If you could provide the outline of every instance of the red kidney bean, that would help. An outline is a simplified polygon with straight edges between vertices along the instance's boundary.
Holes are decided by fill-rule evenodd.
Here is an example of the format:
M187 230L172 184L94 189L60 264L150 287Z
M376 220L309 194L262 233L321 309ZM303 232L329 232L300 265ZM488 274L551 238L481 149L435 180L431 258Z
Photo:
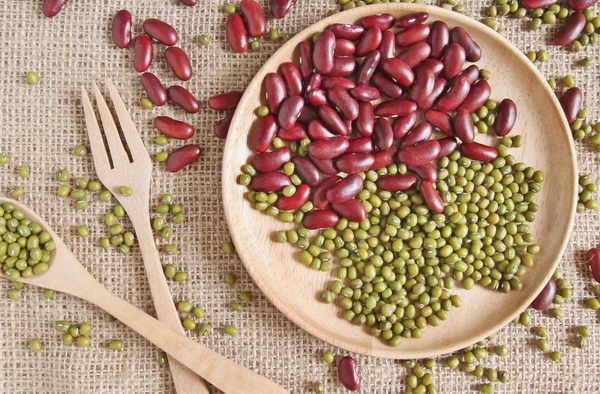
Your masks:
M281 127L285 129L291 128L296 123L301 111L304 106L304 99L298 95L287 97L281 104L278 114L278 122Z
M460 26L457 26L452 29L450 36L451 41L460 45L464 50L466 54L466 60L470 62L476 62L480 60L482 52L480 47L464 28Z
M310 230L332 227L336 225L339 220L338 215L334 211L328 210L314 210L309 212L304 215L303 224L304 227Z
M395 57L395 36L394 32L390 30L385 30L387 31L383 31L381 43L378 50L379 50L382 59L387 59Z
M600 249L596 248L591 248L593 249L589 249L587 253L588 263L590 267L593 276L596 281L596 282L600 282Z
M428 122L423 122L418 125L408 134L403 138L399 146L400 150L404 147L416 144L430 139L433 132L433 128Z
M354 120L358 117L359 111L358 102L352 97L350 95L347 90L340 87L335 88L331 89L327 92L327 96L329 100L339 111L346 119L350 120Z
M182 140L186 140L192 137L195 132L195 128L187 123L176 120L166 116L159 116L154 119L154 127L158 130L164 135L171 138Z
M577 11L572 14L567 18L566 23L555 33L554 40L555 44L563 46L571 44L576 39L580 36L584 28L587 21L585 15L581 12Z
M412 68L416 67L418 65L429 57L431 53L431 47L427 43L422 41L412 45L403 50L397 57L399 59L403 61Z
M455 76L461 71L464 64L466 56L465 51L458 43L452 43L446 46L442 60L444 67L442 74L443 77L447 79L453 78Z
M146 34L158 42L167 46L173 46L177 44L179 38L176 30L170 25L158 19L148 19L143 22L143 29Z
M560 103L569 124L575 121L577 114L581 108L583 98L582 91L576 87L572 87L566 91L560 99ZM516 114L516 107L515 112Z
M445 90L447 81L443 78L437 78L435 82L434 87L432 92L426 99L420 100L417 103L418 108L422 110L426 110L430 109L438 98Z
M319 89L321 86L323 78L321 74L317 73L315 73L310 76L310 78L306 87L306 91L307 93L313 90Z
M347 201L355 197L358 192L362 189L363 183L363 179L359 175L355 174L350 174L336 183L329 187L326 193L326 197L329 202L339 204Z
M335 175L339 172L335 167L333 161L330 159L319 159L309 155L310 159L314 165L318 168L318 170L327 175Z
M431 30L429 25L421 24L406 29L399 32L395 35L396 40L396 45L403 47L407 47L418 42L426 40L429 36Z
M353 42L349 40L343 39L336 39L334 54L334 55L341 56L349 56L353 54L355 50L355 46Z
M517 113L517 108L515 104L511 99L505 99L499 104L494 124L494 130L497 136L504 136L510 133L516 121ZM573 120L576 116L576 111ZM578 107L577 111L580 109Z
M423 72L427 70L431 70L436 78L443 72L444 66L442 62L436 59L430 58L420 63L414 70L413 70L416 76Z
M320 89L316 89L309 92L307 96L310 103L312 105L316 107L327 104L327 98L326 93L324 90Z
M482 79L472 85L471 89L469 93L462 104L458 107L458 111L462 109L466 110L470 113L475 112L479 108L485 104L489 98L491 93L491 88L488 82Z
M452 122L452 117L447 113L434 110L427 110L424 114L425 119L433 126L440 130L444 135L448 136L452 136L454 133Z
M346 149L346 154L353 153L364 153L362 152L371 153L373 150L373 146L371 138L367 137L361 137L357 138L348 140L349 144L347 151Z
M598 1L599 0L568 0L567 3L569 7L575 11L582 11L595 5Z
M460 147L461 153L470 158L476 160L483 162L490 162L494 160L498 157L498 153L496 149L492 147L475 142L469 143L463 143Z
M552 304L557 291L557 286L555 280L551 278L538 295L532 302L530 306L539 311L547 310Z
M264 87L267 101L270 112L274 114L278 112L279 107L283 101L287 96L287 92L285 84L283 78L279 74L275 73L270 73L266 75L264 82Z
M396 99L402 97L403 92L402 88L398 85L390 78L384 74L380 72L374 72L371 82L379 91L387 96L392 99Z
M238 104L243 94L242 92L236 91L232 91L227 93L216 95L209 98L208 102L208 106L212 109L218 111L225 111L236 107Z
M410 132L410 131L415 125L418 119L418 114L416 111L407 115L401 116L397 118L393 126L393 134L395 139L399 139L402 138Z
M170 47L165 50L164 54L167 63L174 74L178 79L185 81L189 80L192 76L192 68L189 59L187 55L181 48L175 47Z
M314 108L305 105L302 110L299 117L298 118L298 122L307 123L314 119L319 119L319 117L317 112Z
M433 183L426 181L421 181L419 188L420 193L428 208L432 211L438 213L442 213L444 210L444 206L443 201L437 190L434 188Z
M357 85L349 79L338 77L327 77L322 80L321 87L326 90L331 89L335 87L341 87L345 89L350 89L355 87Z
M150 73L143 73L140 78L140 82L146 93L146 94L153 104L158 106L162 106L166 104L168 95L167 91L158 78L154 74Z
M337 38L345 39L350 40L355 40L359 38L363 33L365 29L361 26L357 25L345 24L335 24L330 27L330 31L332 31Z
M264 13L262 7L254 0L242 0L240 4L240 12L242 16L246 23L247 29L250 36L257 37L262 37L266 32L266 22Z
M394 157L398 149L397 146L393 146L388 149L389 150L378 152L373 155L375 160L373 164L369 170L377 170L381 168L386 167L395 162Z
M437 158L441 148L439 142L436 140L428 140L415 145L407 146L399 150L397 156L399 160L407 165L414 166L420 166L428 163Z
M278 172L269 172L265 173L260 173L252 177L251 183L248 185L249 189L255 191L270 192L274 192L282 190L285 187L292 184L290 178L286 175L282 173Z
M314 205L317 209L323 209L325 208L330 204L326 197L326 193L329 188L334 184L338 182L341 178L336 175L334 175L328 178L327 178L316 187L314 191L312 200Z
M354 55L357 57L362 57L375 50L379 47L382 38L382 34L381 30L377 27L373 27L366 30L362 36L358 41L356 45L356 49Z
M278 198L277 203L277 209L284 211L292 211L300 208L303 204L307 202L310 196L311 188L307 184L301 184L296 188L296 192L292 196L288 197L282 195Z
M471 65L461 72L460 72L459 76L464 76L467 80L469 83L469 85L473 85L479 78L480 71L478 67L475 64Z
M425 70L417 75L411 88L409 92L409 97L412 101L416 102L421 100L425 100L432 92L435 84L435 77L433 71L429 70Z
M374 27L378 27L382 31L390 29L393 24L395 20L394 16L390 14L375 14L377 15L372 15L365 17L361 20L361 25L366 29Z
M410 189L417 181L417 177L413 175L409 174L403 175L386 175L378 177L378 184L381 189L393 192L400 191L404 191Z
M440 111L445 112L453 111L464 101L468 94L470 90L470 86L469 82L466 77L460 76L455 79L453 84L448 91L440 96L436 104L436 108Z
M356 128L361 135L365 137L370 137L373 133L375 116L374 113L374 108L370 102L359 102L359 115L355 122Z
M338 215L347 219L350 221L357 222L359 223L365 220L366 216L366 211L363 204L359 201L353 199L340 204L332 204L332 210L338 214Z
M407 115L417 110L417 107L415 103L409 100L403 99L394 99L396 100L391 100L380 103L375 109L375 115L378 116L388 117L401 116Z
M193 163L195 163L199 158L201 153L201 149L199 145L194 144L190 144L179 148L174 151L170 153L166 163L166 167L168 171L173 173L179 171Z
M364 152L359 153L347 153L337 158L334 163L337 169L342 172L349 174L354 174L366 171L370 168L374 161L374 157L370 153Z
M388 149L392 146L394 138L392 128L389 122L386 118L376 118L374 126L373 140L374 144L380 151L384 151Z
M323 105L318 108L318 113L321 119L325 125L329 127L330 131L334 133L339 135L346 136L351 133L351 129L347 127L347 126L335 110L329 106Z
M126 10L121 10L116 13L113 19L111 33L112 31L112 40L115 45L120 48L124 48L128 47L131 41L132 37L132 16L130 12Z
M289 11L292 5L294 5L298 0L271 0L270 5L272 14L275 19L280 19L286 16Z
M453 121L454 134L464 143L469 143L473 142L475 136L473 123L469 111L462 109L457 111Z
M136 71L141 72L145 72L150 66L152 62L153 58L153 45L151 40L147 36L141 35L137 36L134 42L134 67Z
M294 126L288 129L282 129L284 128L279 129L277 136L285 141L298 141L308 137L305 128L302 124L297 122Z
M420 13L415 13L403 16L396 19L395 26L397 28L407 28L424 23L428 18L429 14L424 12L418 12Z
M286 86L288 95L290 96L297 95L301 95L303 90L302 76L300 71L298 67L293 63L289 62L285 62L280 65L279 71L282 76Z
M255 122L255 126L250 135L249 142L249 147L259 152L265 152L270 148L271 144L277 133L277 127L274 116L269 114L269 115L260 118Z
M267 152L257 154L253 156L251 162L255 169L261 172L271 172L279 170L285 163L290 161L291 157L291 150L287 147L282 147L282 148Z
M437 169L435 167L432 163L428 163L421 166L407 166L408 170L414 173L421 179L425 181L432 182L436 182L438 175ZM442 140L437 140L440 141Z
M324 31L318 37L314 45L312 58L314 67L319 73L326 74L332 71L334 66L335 40L335 35L330 31Z
M229 16L226 23L226 38L229 45L232 50L237 53L243 53L247 51L248 47L248 36L245 25L244 26L244 21L240 14L235 13Z
M216 123L213 132L217 138L225 139L228 133L229 127L235 111L229 111L223 118Z
M295 167L294 171L297 173L301 180L312 187L317 186L320 182L320 175L319 171L315 165L308 159L304 157L300 156L295 156L292 160Z
M308 126L308 135L311 140L323 140L333 138L337 135L330 132L323 124L320 120L312 120Z
M364 59L360 66L357 78L357 84L362 85L367 84L371 78L377 67L381 59L381 55L379 51L376 50L369 53Z
M340 380L346 389L353 391L357 391L359 388L359 378L356 370L354 358L350 356L345 356L339 361L338 366L338 376Z
M438 158L444 157L449 155L455 151L458 145L456 140L453 136L449 136L441 139L437 139L440 145L440 153L438 154Z
M349 91L351 96L360 101L372 101L380 98L380 93L377 88L365 85L359 85Z
M334 64L333 68L327 75L330 77L348 77L352 75L357 67L357 63L355 59L351 57L335 57L333 63Z
M558 0L522 0L520 5L527 9L545 8L558 2Z
M318 159L332 159L339 156L345 152L349 144L347 139L343 136L339 136L326 140L315 141L308 145L308 151L310 155Z
M403 61L399 59L395 58L386 59L382 62L381 69L398 83L402 86L407 87L413 84L415 77L413 72L411 68Z
M313 71L312 52L311 44L307 39L299 44L299 60L300 70L304 79L309 78Z
M430 38L429 42L431 47L431 57L438 59L443 55L444 50L446 46L449 42L450 36L448 25L442 21L436 21L432 23L431 28Z
M42 4L42 11L45 16L51 18L55 16L62 11L63 7L67 4L69 0L44 0Z

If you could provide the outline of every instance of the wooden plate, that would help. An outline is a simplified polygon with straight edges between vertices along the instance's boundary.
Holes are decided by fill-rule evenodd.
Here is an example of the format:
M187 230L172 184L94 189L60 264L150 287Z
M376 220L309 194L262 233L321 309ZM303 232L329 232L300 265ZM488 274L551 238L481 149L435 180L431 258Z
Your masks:
M577 180L575 152L567 123L557 99L540 73L524 55L501 36L477 21L442 8L416 4L379 4L359 8L333 15L305 29L280 48L258 72L246 90L232 121L225 149L222 178L225 213L234 244L246 268L258 286L277 308L304 330L333 345L361 354L398 359L430 357L463 348L492 334L508 323L527 307L547 282L557 265L565 248L574 219L577 194ZM352 325L339 317L340 309L336 304L326 305L317 298L332 278L332 274L310 270L295 258L298 248L272 241L274 231L293 228L253 209L251 203L243 197L247 188L236 183L240 170L252 153L247 146L248 133L256 118L255 109L260 106L262 81L267 73L276 71L280 63L292 60L298 43L334 23L355 23L364 16L381 13L390 13L396 16L422 11L430 13L429 22L442 19L451 27L462 24L483 49L483 55L477 66L491 70L492 98L498 100L509 97L518 105L519 117L511 135L524 135L524 147L510 150L516 158L547 173L546 179L536 201L539 207L532 230L542 250L535 260L535 266L524 276L524 289L506 294L490 291L476 285L473 290L456 289L464 301L464 306L450 311L448 320L436 328L426 327L421 339L404 340L398 348L392 348L372 336L363 328ZM477 141L485 141L489 136L478 136Z

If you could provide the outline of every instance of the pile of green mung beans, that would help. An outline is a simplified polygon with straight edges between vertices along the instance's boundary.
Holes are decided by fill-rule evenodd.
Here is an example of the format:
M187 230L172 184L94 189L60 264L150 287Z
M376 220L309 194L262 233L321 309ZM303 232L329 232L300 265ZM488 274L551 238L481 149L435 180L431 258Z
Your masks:
M91 340L90 335L93 329L92 323L85 322L78 325L65 320L55 321L55 330L62 334L62 342L64 346L71 346L74 342L77 347L89 347L91 344ZM118 347L115 344L114 347ZM121 347L122 349L122 342Z
M83 210L89 208L89 202L92 197L90 195L96 195L97 200L101 202L106 202L112 199L112 193L104 188L101 182L96 180L89 180L83 177L78 177L72 178L66 169L59 169L56 173L56 179L61 183L56 192L57 196L61 198L65 198L69 197L73 202L73 205L76 210ZM80 149L86 149L82 144Z
M593 198L593 193L597 192L598 188L597 184L594 183L592 175L580 175L579 179L578 194L577 212L582 213L585 209L589 209L598 210L598 201Z

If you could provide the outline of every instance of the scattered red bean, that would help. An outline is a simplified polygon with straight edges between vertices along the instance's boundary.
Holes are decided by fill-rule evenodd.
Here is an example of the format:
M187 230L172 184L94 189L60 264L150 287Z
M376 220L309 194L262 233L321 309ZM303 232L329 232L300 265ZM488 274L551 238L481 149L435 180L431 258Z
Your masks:
M334 57L332 70L327 74L330 77L347 77L352 75L357 67L357 63L356 60L350 57Z
M438 213L442 213L444 210L444 206L443 201L437 190L434 188L433 183L426 181L421 181L419 188L420 193L428 208L432 211Z
M479 45L478 45L464 28L460 26L455 26L452 30L450 37L452 42L459 44L463 48L466 53L466 60L470 62L476 62L480 60L481 56L481 49Z
M552 277L548 282L541 291L531 304L534 309L541 311L548 309L552 304L557 291L557 286L555 281Z
M226 38L229 45L232 50L237 53L243 53L247 51L248 45L248 36L244 22L244 21L240 14L235 13L229 16L226 23Z
M113 19L111 33L112 31L112 38L113 42L117 47L124 48L128 47L131 41L132 37L132 16L130 12L126 10L121 10L116 13Z
M267 152L259 153L252 157L252 161L251 162L255 169L261 172L271 172L279 170L285 163L291 161L291 151L287 146Z
M337 135L331 133L323 123L322 121L316 119L310 121L308 126L307 133L311 140L315 141L316 140L323 140L333 138Z
M420 24L424 23L428 18L428 13L422 12L418 13L411 14L398 18L395 23L395 28L408 28Z
M322 80L321 88L327 90L331 89L335 87L341 87L345 89L352 89L357 85L349 79L338 77L327 77Z
M250 190L256 191L269 192L274 192L282 190L286 186L291 185L292 183L289 177L282 173L278 172L269 172L267 173L261 173L256 175L252 177L251 183L249 185Z
M483 162L490 162L494 160L498 157L498 152L495 148L475 142L469 143L464 143L460 146L461 152L469 158Z
M291 160L294 164L295 168L295 172L301 179L305 183L312 187L319 185L320 181L320 175L319 171L313 163L308 159L300 156L296 156Z
M416 76L425 71L429 70L433 72L436 78L441 75L442 71L443 71L444 67L443 63L439 60L432 58L428 58L422 62L413 70Z
M411 45L425 40L429 37L431 29L429 25L419 24L396 33L395 37L396 39L396 45L400 47L407 47Z
M167 101L168 96L167 91L158 78L154 74L150 73L144 73L140 78L140 82L146 93L146 94L153 104L159 106L163 106Z
M271 0L270 5L272 14L275 19L280 19L286 16L289 11L291 7L295 4L297 0Z
M386 175L378 177L378 183L379 187L385 190L393 192L400 191L404 191L409 189L416 184L417 180L416 176L409 174L402 175Z
M309 212L304 215L303 224L304 227L310 230L332 227L336 225L339 219L338 215L334 211L328 210L314 210Z
M210 97L208 101L208 106L212 109L218 111L224 111L228 110L237 106L241 98L243 93L238 91L232 91L230 92L221 94Z
M197 113L199 110L199 103L197 99L186 89L182 87L177 85L173 85L167 90L167 94L170 101L183 109L189 113Z
M228 133L229 127L234 114L234 111L229 111L223 118L216 123L213 132L217 138L224 139L225 139Z
M302 110L299 117L298 118L298 122L307 123L311 121L311 120L318 119L319 117L317 112L313 107L307 106L305 105Z
M308 99L309 103L315 107L316 107L327 104L327 96L326 92L322 89L315 89L317 90L313 90L308 93Z
M181 48L175 47L170 47L165 50L165 58L167 63L174 74L178 79L185 81L189 80L192 76L192 69L190 61L187 55Z
M436 21L432 23L430 36L431 56L436 59L440 59L444 52L445 47L449 43L449 39L450 35L448 26L445 22L441 21Z
M451 43L446 46L442 60L444 67L442 72L442 76L447 79L450 79L457 75L461 71L463 66L465 62L466 56L465 51L462 46L456 43Z
M191 144L179 148L174 151L170 153L166 163L166 167L169 172L177 172L190 165L196 162L199 158L201 153L201 149L199 145Z
M467 80L469 84L469 85L473 85L479 78L480 71L478 67L477 66L473 64L468 67L459 74L460 76L464 76Z
M432 161L438 157L441 148L439 142L436 140L428 140L415 145L407 146L399 150L397 157L399 161L411 166L419 166L424 165Z
M354 222L362 222L366 217L366 210L361 202L353 199L340 204L332 204L331 206L333 211L337 213L338 215L347 219Z
M271 144L277 133L277 125L273 116L274 115L268 115L258 119L256 122L255 126L250 135L249 144L250 147L258 152L265 152L270 148Z
M315 43L312 56L313 64L317 72L324 74L327 74L332 71L334 66L335 40L335 35L330 31L325 31L320 34Z
M247 29L250 36L257 37L261 37L266 34L266 22L264 13L262 7L254 0L242 0L240 4L240 12L244 20L245 20Z
M299 141L303 139L308 137L305 128L302 124L297 122L294 126L288 129L284 129L282 128L278 130L277 136L285 141Z
M412 101L417 102L425 99L432 93L435 83L435 77L433 71L429 70L425 70L417 75L411 88L408 96Z
M456 114L454 118L453 123L454 134L464 143L469 143L473 142L475 136L473 123L469 112L464 109L460 109Z
M575 121L577 114L581 108L582 104L583 96L582 91L576 87L572 87L564 93L560 100L560 103L569 124Z
M504 99L498 106L498 107L494 124L494 128L496 135L500 136L504 136L510 133L516 121L517 113L517 108L515 104L512 100L508 99Z
M566 46L570 44L578 38L582 33L587 21L585 15L581 12L577 11L572 14L567 18L565 23L556 33L554 37L554 41L556 45Z
M146 72L152 63L153 57L153 45L151 40L147 36L143 35L140 35L135 38L134 45L134 66L135 70L139 72Z
M417 107L422 110L427 110L433 107L433 106L436 101L442 94L445 91L447 83L446 79L442 78L437 78L435 82L434 87L432 93L425 99L417 101Z
M413 84L415 76L410 66L409 66L403 61L397 58L392 58L390 59L385 59L381 64L381 69L401 85L405 87L411 86Z
M296 122L304 105L304 100L300 95L296 95L294 96L290 96L284 100L281 104L278 114L278 122L281 127L285 129L291 128Z
M353 391L357 391L359 388L359 378L356 370L355 361L353 357L349 356L344 356L338 363L338 376L341 382L347 390Z
M143 29L146 34L160 43L169 46L173 46L177 44L179 38L176 30L170 25L158 19L146 19L143 24Z
M195 133L195 129L193 126L181 121L176 120L166 116L159 116L154 119L154 124L155 128L159 130L162 134L170 138L182 140L186 140L192 137Z
M302 184L296 187L296 191L293 196L287 197L282 195L278 198L277 202L277 206L279 210L286 211L292 211L301 207L305 203L307 202L310 197L311 189L307 184Z
M55 16L62 11L63 7L67 4L69 0L44 0L42 4L42 11L45 16L51 18Z
M600 283L600 249L596 248L591 248L593 249L588 250L587 254L588 262L589 265L593 276L596 281Z

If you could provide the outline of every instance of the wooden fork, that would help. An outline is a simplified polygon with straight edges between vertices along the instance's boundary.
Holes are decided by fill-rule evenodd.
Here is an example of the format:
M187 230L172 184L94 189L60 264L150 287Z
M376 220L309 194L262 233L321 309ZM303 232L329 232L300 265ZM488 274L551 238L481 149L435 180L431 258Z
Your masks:
M136 233L158 319L173 329L183 334L183 328L164 275L158 251L156 247L150 221L149 204L150 185L152 178L152 161L121 98L112 82L107 80L107 85L125 140L132 157L130 161L108 106L96 84L92 84L108 147L107 151L91 102L86 91L82 88L82 100L93 159L98 177L103 184L117 199L129 216ZM170 356L169 363L176 389L179 394L209 394L208 390L204 382L200 377ZM129 197L122 196L118 191L121 186L131 187L133 194Z

